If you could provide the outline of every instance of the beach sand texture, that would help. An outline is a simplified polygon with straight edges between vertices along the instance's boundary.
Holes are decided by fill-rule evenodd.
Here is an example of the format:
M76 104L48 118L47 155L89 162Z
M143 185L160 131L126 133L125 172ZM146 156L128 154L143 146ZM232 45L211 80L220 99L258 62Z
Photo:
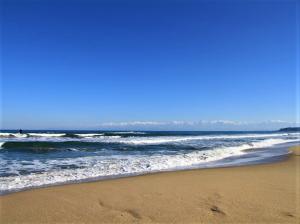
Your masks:
M224 168L201 169L197 170L170 172L110 180L45 188L32 190L0 196L1 209L0 222L4 224L15 223L300 223L300 147L294 147L291 154L287 160L280 162L269 164Z

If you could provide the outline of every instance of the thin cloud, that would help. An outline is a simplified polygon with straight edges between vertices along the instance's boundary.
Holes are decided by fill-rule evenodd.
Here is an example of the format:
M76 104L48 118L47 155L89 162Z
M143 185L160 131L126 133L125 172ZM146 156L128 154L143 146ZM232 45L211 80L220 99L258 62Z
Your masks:
M189 121L180 121L176 120L174 121L135 121L113 122L108 122L102 123L98 126L99 128L118 129L141 129L145 130L149 129L154 130L272 130L284 127L291 126L297 126L296 123L280 120L273 120L257 122L236 121L232 120L211 120Z

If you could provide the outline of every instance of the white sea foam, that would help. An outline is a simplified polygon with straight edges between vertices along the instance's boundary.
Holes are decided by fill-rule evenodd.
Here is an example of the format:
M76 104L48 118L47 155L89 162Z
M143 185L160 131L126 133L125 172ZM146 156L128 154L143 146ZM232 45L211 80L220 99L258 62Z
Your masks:
M0 177L0 192L16 190L27 188L56 184L73 181L79 181L96 178L104 178L122 175L134 175L138 174L171 170L183 169L201 166L203 164L207 164L227 157L241 155L247 153L244 150L271 146L276 144L297 141L300 139L267 139L237 146L227 147L222 147L200 151L194 151L186 153L167 155L127 155L91 156L74 158L54 159L43 161L36 159L29 163L25 160L23 164L18 161L10 161L9 166L5 161L1 161L2 166L8 168L10 172L18 174L17 170L21 168L29 170L44 170L44 173L39 173L6 177ZM75 165L82 168L70 169L58 169L57 167L62 165Z
M4 133L0 132L0 137L10 137L8 136L13 135L13 133Z
M144 132L130 131L121 131L119 132L110 132L108 133L119 134L147 134Z
M134 137L122 138L117 140L108 138L109 139L102 139L105 141L110 143L115 142L127 144L142 145L153 145L160 144L173 143L186 141L201 140L207 140L222 139L226 140L227 139L248 139L263 138L282 137L291 136L295 136L298 134L246 134L244 135L226 135L204 136L166 136L160 137L162 136L152 137Z
M2 147L2 145L6 142L0 142L0 150Z
M20 138L26 138L29 136L26 134L22 134L16 133L18 134L14 134L15 137Z
M0 136L1 138L6 137L4 138L10 137L23 138L27 137L27 134L12 133L0 133Z
M103 136L103 134L95 133L88 133L84 134L74 134L80 137L90 137Z
M147 136L139 137L135 136L129 137L123 137L118 135L114 136L105 136L101 133L94 133L74 134L82 138L76 140L75 138L65 137L65 133L28 133L24 134L14 133L0 133L0 138L9 138L13 140L23 139L26 138L25 142L26 141L59 141L57 142L66 141L82 141L82 139L86 139L88 141L102 142L113 143L118 143L138 145L149 145L166 144L187 141L199 140L236 139L250 139L261 138L284 137L293 137L298 136L299 139L299 133L284 133L262 134L248 134L214 135L186 136L159 136L151 137ZM117 134L132 133L137 134L141 134L144 132L111 132Z
M232 139L235 140L244 140L272 138L296 138L300 139L299 133L289 133L257 134L222 135L192 136L152 136L154 137L146 136L139 136L123 137L119 135L111 136L106 136L100 133L96 133L76 134L82 138L75 138L64 136L64 133L32 133L28 134L8 133L0 133L0 137L2 141L47 141L54 142L77 141L93 142L108 143L118 143L130 145L148 145L171 144L185 144L188 142L194 142L196 143L203 140L206 141L213 140L224 140L224 141Z
M28 133L29 136L38 137L61 137L65 135L64 133Z

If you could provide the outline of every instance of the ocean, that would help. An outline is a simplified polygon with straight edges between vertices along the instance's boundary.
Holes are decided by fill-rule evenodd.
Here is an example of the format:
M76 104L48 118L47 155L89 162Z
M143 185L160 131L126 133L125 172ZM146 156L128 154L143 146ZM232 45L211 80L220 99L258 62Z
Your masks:
M53 185L81 182L166 171L241 165L268 162L281 159L288 154L287 146L300 143L299 133L277 132L211 132L205 131L193 132L119 131L27 131L22 134L12 131L0 131L0 194Z

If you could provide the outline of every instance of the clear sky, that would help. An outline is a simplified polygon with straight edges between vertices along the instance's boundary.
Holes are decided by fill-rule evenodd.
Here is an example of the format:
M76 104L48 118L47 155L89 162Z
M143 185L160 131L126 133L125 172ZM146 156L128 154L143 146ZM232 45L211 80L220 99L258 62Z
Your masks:
M81 128L86 129L110 126L116 129L129 127L138 129L135 125L157 124L153 128L161 129L174 121L179 129L188 122L209 123L211 129L218 129L217 123L264 123L259 128L266 129L274 127L268 123L296 122L296 103L297 49L297 25L297 13L296 0L268 0L264 1L246 0L178 0L142 0L135 1L124 0L1 0L2 45L1 64L1 98L2 128L46 129L51 128Z

